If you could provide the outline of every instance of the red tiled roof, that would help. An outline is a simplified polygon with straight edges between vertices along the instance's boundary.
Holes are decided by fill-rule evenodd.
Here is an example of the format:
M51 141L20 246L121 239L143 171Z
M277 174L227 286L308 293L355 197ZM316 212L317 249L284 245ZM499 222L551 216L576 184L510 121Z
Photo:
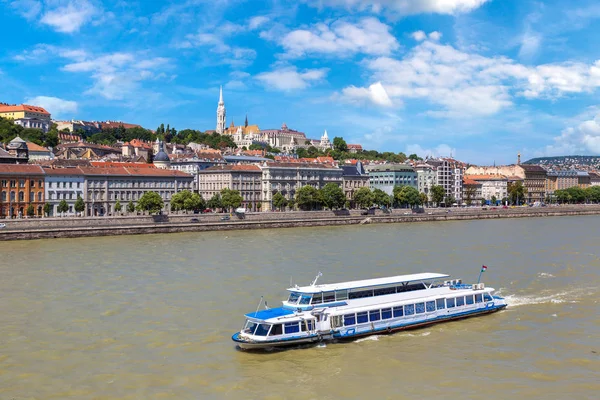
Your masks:
M463 180L463 185L469 185L473 186L480 185L482 184L474 180L464 177Z
M49 152L49 149L45 147L41 146L38 145L32 142L26 142L27 146L29 151L46 152Z
M229 171L244 171L255 172L259 172L262 170L257 165L247 164L229 164L227 165L220 165L207 168L199 172L204 172Z
M162 169L156 168L138 168L128 167L124 169L126 169L130 175L137 175L150 176L163 177L168 176L173 177L190 178L194 178L190 174L177 170Z
M351 148L357 149L361 149L362 151L362 145L358 144L347 144L348 149L353 149Z
M126 145L130 145L135 148L143 148L148 150L152 149L152 146L150 144L139 139L134 139L129 142L124 143L124 147Z
M83 175L83 171L78 167L69 167L65 168L43 168L44 173L47 175L62 175L60 176L69 175Z
M506 180L507 178L506 176L502 175L474 175L469 174L464 177L472 180Z
M314 163L298 162L268 162L267 165L274 168L280 167L283 168L305 168L309 169L320 168L335 168L333 165L329 164Z
M152 164L145 163L125 162L119 162L99 161L91 161L90 164L94 167L99 167L114 168L123 167L146 168L157 168Z
M27 105L26 104L16 105L6 105L0 104L0 112L19 112L23 111L34 112L43 114L50 115L50 113L46 111L43 107Z
M34 175L43 175L44 173L42 167L38 165L16 164L0 164L0 174L5 175L19 174Z

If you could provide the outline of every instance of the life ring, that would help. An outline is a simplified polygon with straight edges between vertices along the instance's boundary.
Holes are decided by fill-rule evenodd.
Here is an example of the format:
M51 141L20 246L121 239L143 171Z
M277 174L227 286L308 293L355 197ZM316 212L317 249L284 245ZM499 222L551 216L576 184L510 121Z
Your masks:
M388 326L386 329L386 330L388 334L392 332L390 331L392 331L390 327Z

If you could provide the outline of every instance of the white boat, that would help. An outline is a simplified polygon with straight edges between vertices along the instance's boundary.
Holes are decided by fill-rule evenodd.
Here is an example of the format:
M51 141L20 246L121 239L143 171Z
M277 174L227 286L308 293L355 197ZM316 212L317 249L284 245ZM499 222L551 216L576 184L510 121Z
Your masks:
M311 285L300 287L296 286L288 289L289 295L281 307L262 310L245 314L246 320L244 328L231 337L240 349L262 349L356 338L374 334L390 333L402 330L420 327L436 323L496 312L508 306L504 298L493 295L494 289L485 287L483 283L463 284L461 280L448 280L449 275L434 273L424 273L329 284L317 284L320 273Z

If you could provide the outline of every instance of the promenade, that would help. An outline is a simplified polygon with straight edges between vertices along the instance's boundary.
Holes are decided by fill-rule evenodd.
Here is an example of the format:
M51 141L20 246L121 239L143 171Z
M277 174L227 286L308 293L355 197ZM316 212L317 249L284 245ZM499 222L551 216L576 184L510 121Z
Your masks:
M181 214L150 216L81 217L1 220L7 227L0 229L0 241L9 240L22 240L52 238L63 238L184 232L303 227L382 223L401 223L479 219L540 217L583 215L600 215L600 205L566 205L550 207L526 207L486 209L478 208L431 208L422 213L414 213L407 209L396 209L389 211L375 210L375 215L362 215L362 210L272 212L250 213L239 219L234 213L229 220L221 220L226 214Z

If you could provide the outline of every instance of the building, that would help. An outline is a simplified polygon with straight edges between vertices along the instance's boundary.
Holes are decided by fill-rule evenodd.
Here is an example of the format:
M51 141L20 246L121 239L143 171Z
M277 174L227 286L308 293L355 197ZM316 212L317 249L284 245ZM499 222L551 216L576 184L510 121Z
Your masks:
M304 186L309 185L317 189L320 189L329 183L334 183L341 187L343 183L343 173L342 169L326 164L271 162L265 162L259 165L262 171L262 202L261 211L266 211L273 210L272 199L275 194L279 192L288 200L295 198L296 192Z
M132 158L133 157L143 158L147 163L152 156L153 152L152 146L150 144L139 139L134 139L129 142L126 142L122 145L121 150L123 156Z
M578 187L584 189L592 185L592 178L594 173L588 173L587 171L571 170L563 170L559 171L548 171L545 183L545 188L547 196L549 197L553 196L556 190L562 190L574 187Z
M588 172L590 179L590 186L600 186L600 174L599 174L596 172ZM0 161L1 163L1 159Z
M462 197L467 205L476 205L481 203L482 195L482 183L469 178L466 175L463 179L463 193Z
M79 141L80 142L66 143L61 143L56 148L55 157L63 159L96 159L110 155L120 156L123 152L120 148L108 146L106 145L96 144Z
M394 194L392 189L396 186L411 186L418 189L417 178L417 174L411 166L406 164L380 164L367 166L367 170L369 175L369 183L371 190L380 189L390 195Z
M250 211L260 211L262 180L262 170L256 165L240 164L238 165L221 165L213 166L198 172L198 192L205 200L209 200L216 194L220 194L221 190L226 188L239 191L243 199L242 206Z
M1 147L0 148L0 164L17 164L17 158L9 153Z
M45 180L45 203L51 205L49 216L76 216L75 203L78 197L85 199L84 188L84 173L78 168L44 168ZM70 209L65 213L59 213L58 206L64 200Z
M361 145L359 144L347 144L348 151L353 154L359 153L363 151L363 149Z
M235 126L232 120L230 127L225 130L223 134L226 135L230 135L235 144L240 148L243 147L249 148L252 144L259 143L263 143L260 128L256 125L248 125L247 116L246 118L245 125Z
M73 120L69 121L53 121L57 126L58 132L68 130L72 134L79 132L83 132L89 135L97 133L101 131L101 129L97 123L79 120Z
M428 198L428 202L432 202L432 194L431 190L432 186L437 185L437 172L434 167L428 164L424 163L419 163L414 168L417 175L417 188L420 193L424 193Z
M326 129L321 137L320 142L318 147L322 150L332 149L334 147L333 146L329 139Z
M158 151L155 155L153 159L153 163L157 168L162 169L170 169L170 165L171 165L169 156L168 156L164 150L164 143L158 139L157 138L158 147Z
M42 167L35 165L22 165L0 164L0 218L8 218L23 217L27 215L27 209L33 205L34 215L39 217L43 216L44 197L44 173Z
M131 200L134 204L147 192L155 192L159 194L165 203L163 211L169 213L171 196L180 191L193 189L193 177L183 172L156 168L112 167L79 167L84 175L85 183L84 187L86 210L86 215L90 216L105 215L112 215L115 211L115 206L118 200L123 210Z
M265 143L274 148L277 148L283 151L289 152L298 148L299 147L307 147L311 145L307 143L307 138L305 133L291 129L284 123L283 123L280 129L272 129L262 130L260 140Z
M266 162L270 162L271 160L267 158L254 156L238 155L224 155L223 158L227 163L240 164L253 164Z
M508 198L508 177L501 175L473 175L465 174L465 179L473 180L482 185L480 189L481 193L479 199L483 199L491 203L494 197L498 202Z
M226 164L227 162L223 157L221 153L216 151L209 152L201 151L190 154L179 154L170 156L171 165L171 169L185 172L189 174L196 175L198 172L213 166Z
M48 132L51 126L51 114L42 107L23 104L19 105L9 105L4 103L0 103L0 117L13 120L15 124L21 125L25 128L39 129L45 133Z
M50 160L54 159L54 154L47 148L36 144L32 142L25 142L28 149L29 161Z
M224 104L222 86L220 88L220 96L217 109L217 117L216 132L222 135L225 131L226 125L226 109Z
M350 203L351 208L355 207L353 199L356 192L363 187L369 187L369 176L366 172L361 162L357 162L356 165L345 165L341 166L342 172L343 188L346 198Z
M437 158L427 158L426 163L432 166L436 173L436 185L443 186L445 193L444 205L449 200L453 203L462 204L463 184L463 170L460 164L453 159Z
M8 153L16 159L16 164L24 164L28 163L29 159L29 149L26 142L18 136L11 140L6 147Z

